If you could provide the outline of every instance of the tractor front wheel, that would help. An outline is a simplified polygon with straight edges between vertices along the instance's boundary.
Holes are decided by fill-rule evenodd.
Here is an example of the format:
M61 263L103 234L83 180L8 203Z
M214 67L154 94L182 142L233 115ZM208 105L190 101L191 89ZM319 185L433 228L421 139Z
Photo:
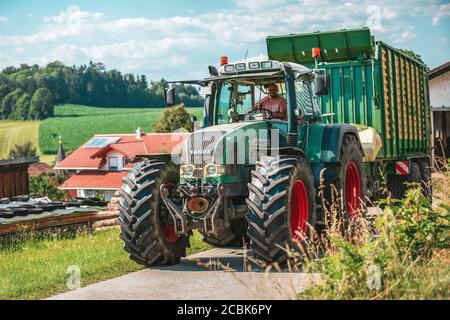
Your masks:
M119 222L121 229L120 236L124 242L124 249L128 252L131 259L146 266L175 264L179 262L181 257L186 255L186 249L189 245L189 239L184 235L177 235L171 217L160 196L160 185L164 182L172 197L176 197L175 192L176 177L173 176L173 171L163 162L155 160L149 160L144 162L137 164L124 180L120 193L119 211L120 209Z
M291 249L296 249L297 245L307 239L310 235L311 228L315 227L316 218L315 203L315 191L314 182L310 167L306 159L302 158L263 157L252 172L252 179L249 185L249 195L247 201L248 209L248 235L250 239L250 246L255 256L269 263L273 262L282 263L288 259L287 246Z

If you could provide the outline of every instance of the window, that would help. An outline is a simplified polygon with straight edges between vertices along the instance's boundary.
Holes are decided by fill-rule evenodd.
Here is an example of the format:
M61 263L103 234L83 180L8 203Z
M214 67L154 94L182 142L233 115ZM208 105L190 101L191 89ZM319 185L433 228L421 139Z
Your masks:
M295 93L297 100L297 107L300 108L301 114L306 115L310 115L314 113L313 104L313 99L311 91L311 82L306 79L303 78L295 81Z
M84 190L84 197L89 198L87 197L91 198L94 197L94 191L92 190Z
M116 157L108 157L108 162L109 170L113 171L117 171L118 169L118 158Z
M230 108L234 107L237 114L243 115L249 112L252 108L253 90L252 86L246 85L240 85L228 83L223 83L220 92L219 100L218 117L218 124L229 123L229 119L228 112Z

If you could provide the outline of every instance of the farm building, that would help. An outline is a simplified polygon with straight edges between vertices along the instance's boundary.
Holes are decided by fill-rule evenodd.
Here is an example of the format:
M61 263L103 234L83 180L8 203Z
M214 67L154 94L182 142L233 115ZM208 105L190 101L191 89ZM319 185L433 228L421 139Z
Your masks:
M11 197L21 195L27 195L29 192L29 178L28 169L29 165L37 162L39 158L35 157L27 157L25 158L21 158L9 160L0 160L0 198Z
M441 157L450 158L450 61L433 69L429 73L430 101L432 114L433 152L433 157Z
M29 176L35 176L43 174L53 174L53 170L51 166L46 163L38 162L34 163L31 163L28 168L28 172Z
M63 170L72 174L59 188L64 190L68 190L72 197L101 197L108 201L113 197L116 190L120 189L123 177L127 175L127 171L132 169L135 163L142 160L141 156L145 155L167 153L178 150L184 140L189 134L187 133L156 133L148 134L142 133L139 128L135 134L99 134L94 136L74 152L58 163L53 170Z

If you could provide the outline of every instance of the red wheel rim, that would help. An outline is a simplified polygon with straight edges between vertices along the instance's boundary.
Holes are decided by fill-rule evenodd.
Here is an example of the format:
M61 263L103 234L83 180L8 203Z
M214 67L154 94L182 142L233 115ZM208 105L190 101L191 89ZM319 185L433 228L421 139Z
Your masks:
M361 186L360 173L358 168L355 162L351 161L348 165L346 174L345 187L345 192L346 206L349 218L351 219L356 216L361 205Z
M163 226L161 226L161 232L167 242L171 244L175 243L179 238L179 236L176 232L174 225L171 223L167 223ZM171 183L167 183L166 182L165 187L170 190L176 187L175 186L175 185Z
M294 183L291 194L290 213L290 226L293 238L296 239L300 239L306 236L308 217L309 206L308 201L308 194L305 185L302 180L298 180Z
M174 225L172 224L166 224L161 228L161 232L163 235L166 241L171 244L175 243L178 239L179 237L175 230Z

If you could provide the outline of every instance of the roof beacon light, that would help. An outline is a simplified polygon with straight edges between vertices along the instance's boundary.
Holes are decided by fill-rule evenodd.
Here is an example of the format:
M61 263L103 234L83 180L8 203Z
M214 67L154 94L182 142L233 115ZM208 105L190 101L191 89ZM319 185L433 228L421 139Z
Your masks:
M314 59L317 59L320 55L320 48L314 47L316 48L312 48L312 55Z
M228 64L228 57L226 56L222 56L220 59L221 66Z

